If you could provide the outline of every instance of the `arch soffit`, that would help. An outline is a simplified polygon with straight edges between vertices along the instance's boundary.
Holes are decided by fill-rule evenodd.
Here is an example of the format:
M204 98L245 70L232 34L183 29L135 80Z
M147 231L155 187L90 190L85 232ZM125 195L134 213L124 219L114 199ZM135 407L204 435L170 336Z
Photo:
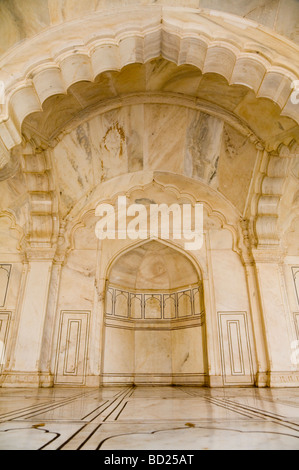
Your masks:
M173 241L153 238L147 240L135 241L130 244L124 248L124 247L117 251L114 255L109 261L105 269L105 279L108 280L112 269L115 264L121 257L137 248L141 247L151 242L151 241L155 241L160 244L172 249L176 251L189 260L195 269L199 280L204 279L205 272L204 268L200 264L199 260L189 252L185 250L180 246Z
M212 73L222 75L230 85L242 85L253 91L258 98L267 98L281 109L281 114L299 123L299 107L293 104L291 98L293 81L299 78L298 47L285 39L268 33L253 23L233 17L234 25L222 19L215 23L215 18L199 13L198 10L159 8L145 8L140 8L130 12L130 17L128 21L128 10L117 13L100 13L89 19L87 28L86 19L68 23L58 27L54 27L16 47L2 58L0 64L3 71L0 78L4 80L6 87L6 104L2 108L0 119L0 168L8 163L10 150L22 141L22 125L26 117L35 112L42 112L45 101L52 96L63 94L74 84L83 81L93 82L97 76L105 71L120 70L127 65L135 63L144 63L155 58L162 57L178 65L188 64L196 66L203 74ZM15 71L16 64L22 73ZM67 34L72 32L67 41Z

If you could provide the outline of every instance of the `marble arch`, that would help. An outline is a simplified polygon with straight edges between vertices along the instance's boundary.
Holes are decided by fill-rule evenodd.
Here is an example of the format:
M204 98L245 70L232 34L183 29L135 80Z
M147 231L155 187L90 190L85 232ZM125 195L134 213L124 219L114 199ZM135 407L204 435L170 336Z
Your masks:
M186 9L178 13L175 8L140 7L134 11L130 11L130 19L128 23L125 11L111 16L99 13L88 19L89 29L82 28L82 21L74 21L68 24L50 29L27 41L7 54L1 61L1 66L5 73L0 77L4 82L6 90L6 101L1 114L1 167L8 163L10 150L21 142L22 125L27 115L43 111L43 105L51 96L64 95L71 86L79 82L90 82L105 71L120 70L128 64L143 63L158 57L162 57L178 65L192 64L205 74L212 73L218 74L225 78L230 85L241 85L253 90L257 97L269 99L280 108L281 114L299 123L298 108L291 102L292 84L298 77L298 62L296 52L287 40L274 39L250 21L246 25L250 38L242 33L242 27L236 17L225 18L222 24L216 20L213 12L200 14L191 9ZM289 64L286 68L282 50L289 60ZM54 42L55 48L48 47ZM98 34L99 23L102 29ZM107 27L102 26L106 20Z
M202 276L196 262L185 252L176 245L157 239L138 242L117 254L108 267L105 297L105 326L103 334L102 383L107 384L133 383L138 385L150 383L163 384L187 384L204 385L208 382L205 326L204 297ZM154 350L151 341L155 342Z
M164 192L169 195L172 199L177 201L184 200L193 205L197 202L201 202L205 204L209 216L217 217L222 225L232 231L237 226L240 215L237 209L233 206L229 200L201 181L197 181L182 175L165 171L140 171L118 176L104 182L100 185L97 185L91 193L82 197L72 209L65 219L69 227L69 231L76 230L76 226L81 224L91 214L95 211L96 206L100 203L105 203L114 204L120 195L127 195L129 202L132 198L132 195L138 191L143 191L150 194L150 192L156 189Z
M171 7L163 0L163 5L142 5L136 1L133 7L108 8L76 18L63 18L17 42L0 57L0 79L5 83L6 99L0 110L0 214L14 214L14 227L20 227L18 243L11 238L9 223L1 227L0 264L11 266L9 284L0 287L7 294L0 310L0 320L5 327L0 333L0 342L5 338L8 354L0 378L1 386L98 386L103 378L103 340L107 268L119 254L136 249L126 241L116 245L98 242L94 235L94 207L100 201L113 201L118 194L152 199L152 192L165 200L204 201L206 209L205 246L192 258L201 270L204 294L207 367L189 372L204 374L203 384L211 386L299 386L299 370L291 361L291 345L298 337L299 326L298 281L298 223L296 218L298 185L297 168L299 132L299 107L292 102L293 83L299 78L298 45L288 34L280 35L277 27L268 28L260 22L229 13L193 7L195 2L183 1L186 6Z
M158 197L169 204L175 201L199 200L210 191L201 184L168 173L158 172L153 179L153 173L134 175L139 184L134 186L132 176L125 175L103 184L99 191L92 194L91 200L79 211L81 203L73 215L77 212L76 218L71 216L65 233L65 241L67 248L62 260L57 252L57 263L60 259L61 292L65 292L69 285L84 297L94 299L90 304L93 320L89 341L89 371L86 371L86 383L90 385L101 382L106 384L135 383L185 383L201 385L219 386L231 384L252 385L255 367L255 349L248 295L246 284L241 284L239 288L239 302L244 306L244 311L231 313L229 318L218 316L213 305L215 301L213 291L213 263L210 256L210 250L215 248L227 258L225 262L234 267L236 284L244 275L244 268L237 243L237 228L228 224L220 210L225 212L231 223L239 220L232 206L223 199L219 199L217 210L212 210L207 203L205 226L206 237L205 248L201 252L189 253L185 251L183 243L178 241L148 240L137 243L129 240L96 242L94 232L96 220L93 209L101 199L110 202L116 199L118 194L125 194L133 202L141 193L144 199L160 201ZM130 354L135 350L135 340L128 338L141 329L144 335L144 323L132 325L132 318L121 318L126 314L121 313L113 318L105 313L108 285L114 293L122 291L125 297L153 295L153 290L140 292L128 285L125 280L110 283L111 272L120 259L139 250L149 243L156 243L178 253L193 266L201 279L202 297L204 301L204 318L201 311L196 322L194 317L186 320L186 324L182 325L182 319L176 318L170 323L156 324L156 320L146 326L152 331L162 329L160 347L164 340L167 347L171 344L169 336L174 335L176 339L182 329L191 336L185 344L190 344L191 351L184 350L170 351L170 357L174 356L176 365L173 372L169 362L167 371L155 369L153 364L148 364L148 369L132 370L133 359ZM227 322L236 321L240 328L245 357L241 375L232 373L222 378L222 368L229 357L221 358L220 345L217 330L217 321L223 322L224 329ZM61 336L66 334L64 322L68 321L70 299L64 300L62 294L58 314L61 320L56 319L58 331L54 334L50 356L56 351L56 371L54 382L56 386L63 385L65 379L60 367L64 362L63 346L61 359L57 350L57 343L61 344ZM182 281L179 291L185 292L195 289L195 281L190 282L185 285ZM165 288L165 292L155 291L154 296L177 295L175 289ZM127 369L120 359L126 357L125 350L129 355ZM192 359L189 365L183 366L184 359L189 355ZM200 331L200 342L196 350L196 331ZM141 349L139 358L146 360L147 353ZM84 311L72 312L73 320ZM73 380L78 384L83 378L75 376ZM215 262L220 265L223 261L216 255ZM223 270L220 274L223 283L226 275ZM78 274L70 277L70 269ZM90 279L95 279L91 286ZM231 284L227 289L232 290ZM74 279L78 276L78 282ZM140 185L142 179L144 184Z

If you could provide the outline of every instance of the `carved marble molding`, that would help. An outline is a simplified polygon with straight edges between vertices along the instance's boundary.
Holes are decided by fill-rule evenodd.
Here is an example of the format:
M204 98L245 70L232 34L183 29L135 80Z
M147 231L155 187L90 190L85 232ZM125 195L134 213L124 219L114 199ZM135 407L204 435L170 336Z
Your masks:
M281 199L284 193L291 164L296 155L297 149L297 144L293 143L288 147L282 144L277 151L266 155L266 161L264 173L261 179L260 194L257 207L257 214L255 227L258 247L279 246L281 238L279 227L279 212Z
M111 285L107 286L106 297L105 320L107 325L110 322L120 322L120 328L122 324L128 328L161 328L163 324L166 324L166 329L198 326L202 326L204 322L203 288L202 283L182 289L172 289L171 291L139 292L132 291L124 288L118 288Z
M16 217L12 210L6 210L4 211L0 211L0 219L3 218L8 220L9 222L9 229L15 233L15 238L17 242L16 245L16 250L20 252L22 251L25 241L25 233L24 228L17 224L16 219Z
M56 240L55 235L57 235L59 222L57 215L57 205L52 174L51 161L48 152L37 152L28 144L23 151L22 160L22 170L24 174L26 182L29 199L29 218L26 231L27 251L27 257L29 257L40 249L42 250L42 258L48 257L47 250L51 249ZM50 252L50 259L53 255Z
M253 249L252 252L253 257L255 265L256 264L275 264L281 266L283 265L286 254L283 250L279 248L273 247L270 250L269 247L260 247L262 248Z
M10 159L7 164L4 165L2 169L0 169L0 182L8 179L14 176L17 172L19 168L20 162L20 147L15 147L17 148L13 149L10 155Z
M118 196L126 196L129 202L132 196L136 191L141 190L146 194L153 188L158 188L164 193L166 200L168 196L175 198L176 203L188 200L190 204L202 203L209 219L215 221L222 228L229 231L232 235L233 249L236 253L240 254L238 227L239 223L239 217L236 210L229 201L225 199L221 194L202 182L184 176L162 171L145 171L122 175L107 181L98 186L95 190L86 197L79 201L69 214L65 220L60 222L65 226L63 237L62 251L66 254L75 249L75 239L76 233L80 228L84 228L89 218L94 218L95 214L95 208L101 203L116 205ZM160 199L157 203L161 203Z
M251 22L233 17L230 21L217 22L216 18L203 15L196 10L164 8L152 6L110 13L98 13L90 17L52 28L18 46L0 60L0 68L5 71L0 77L4 80L6 91L6 101L0 119L0 170L9 162L11 149L21 142L22 125L27 115L37 112L42 112L45 101L52 96L65 94L72 85L81 81L91 82L104 71L118 71L129 64L146 62L155 58L162 57L178 65L192 64L204 73L214 73L223 76L230 85L242 85L254 91L258 98L267 98L280 107L282 116L287 116L299 124L299 107L293 104L291 98L293 81L299 78L298 46L283 38L268 33Z

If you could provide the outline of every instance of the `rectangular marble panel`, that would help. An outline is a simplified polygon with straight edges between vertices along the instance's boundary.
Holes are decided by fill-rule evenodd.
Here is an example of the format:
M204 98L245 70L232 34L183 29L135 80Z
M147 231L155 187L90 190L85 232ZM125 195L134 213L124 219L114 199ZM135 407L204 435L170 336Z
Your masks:
M124 291L116 290L115 293L115 316L126 318L128 318L129 312L129 303L128 305L129 300L129 296L128 292Z
M295 312L294 315L294 319L296 332L298 340L299 340L299 312Z
M81 325L79 321L69 320L68 328L67 347L65 357L64 371L65 375L77 375L78 369L78 355L80 343L79 339L80 337L80 329Z
M172 319L176 318L176 303L177 305L176 298L176 294L164 294L163 297L163 315L164 319Z
M66 384L83 385L85 380L85 370L87 355L88 334L89 322L89 312L73 311L61 311L60 326L60 332L58 340L56 374L55 383L60 384Z
M141 294L130 294L130 318L137 319L141 319L142 317L142 302L143 302Z
M192 315L192 301L191 290L186 290L186 291L179 293L178 294L178 318L182 318L189 317Z
M114 290L112 289L107 289L106 296L106 314L109 315L113 315L114 311Z
M7 296L8 288L11 272L11 265L9 264L0 264L0 308L5 306Z
M251 350L248 332L247 321L247 316L246 312L218 312L220 344L224 385L249 385L253 384Z
M200 288L196 288L192 289L193 301L193 307L194 313L195 315L199 315L203 313L204 309L203 296L203 292L202 285Z
M297 302L299 306L299 267L292 267L292 271L293 275L295 289Z
M7 340L10 322L10 318L11 316L10 312L1 312L0 315L0 374L2 370L5 363L6 355Z
M162 319L162 295L160 294L155 294L151 295L149 294L145 294L144 298L145 308L145 319Z

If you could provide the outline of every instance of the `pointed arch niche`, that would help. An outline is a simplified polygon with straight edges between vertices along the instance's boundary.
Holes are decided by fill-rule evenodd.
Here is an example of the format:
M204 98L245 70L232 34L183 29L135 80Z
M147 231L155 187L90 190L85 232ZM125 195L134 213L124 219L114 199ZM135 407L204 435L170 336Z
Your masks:
M201 273L188 257L173 247L156 240L150 240L127 251L116 259L110 269L106 287L103 371L103 383L165 384L188 384L205 385L206 377L206 360L203 289Z

